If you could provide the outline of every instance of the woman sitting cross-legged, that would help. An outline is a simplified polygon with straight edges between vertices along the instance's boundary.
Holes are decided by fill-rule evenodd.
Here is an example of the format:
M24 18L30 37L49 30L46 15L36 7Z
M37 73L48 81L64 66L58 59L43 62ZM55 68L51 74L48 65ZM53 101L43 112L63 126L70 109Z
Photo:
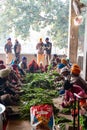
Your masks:
M62 105L62 107L68 107L72 105L73 105L74 99L74 93L78 94L78 96L85 97L87 97L87 95L83 89L79 86L72 83L71 84L69 80L66 80L64 83L63 88L64 86L65 94L64 99ZM85 105L86 105L86 100L82 100L81 99L80 104Z

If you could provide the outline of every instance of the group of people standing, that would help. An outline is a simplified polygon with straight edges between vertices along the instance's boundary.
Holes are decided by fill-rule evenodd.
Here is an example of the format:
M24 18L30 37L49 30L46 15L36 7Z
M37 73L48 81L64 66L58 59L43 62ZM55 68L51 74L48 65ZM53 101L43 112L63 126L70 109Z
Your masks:
M51 59L51 58L52 44L49 40L48 36L45 40L45 43L44 43L42 38L39 39L39 41L36 46L37 52L37 64L40 65L40 63L44 65L49 65L49 63Z
M4 50L6 54L6 65L9 65L12 61L12 49L14 49L15 58L16 58L19 63L20 61L20 57L21 49L21 45L17 39L15 39L15 41L14 48L11 40L11 38L8 38L6 43L4 47Z
M44 43L42 38L39 39L39 41L36 46L37 52L37 64L40 65L40 63L44 65L45 67L45 65L49 65L49 63L51 59L52 44L49 40L48 36L45 40L45 43ZM13 46L11 38L8 38L6 43L4 47L4 50L6 54L6 65L9 65L12 61L13 57L12 59L13 55L12 57L12 48L14 50L15 58L18 62L19 64L20 60L21 46L21 45L17 39L15 39L15 43L14 46Z

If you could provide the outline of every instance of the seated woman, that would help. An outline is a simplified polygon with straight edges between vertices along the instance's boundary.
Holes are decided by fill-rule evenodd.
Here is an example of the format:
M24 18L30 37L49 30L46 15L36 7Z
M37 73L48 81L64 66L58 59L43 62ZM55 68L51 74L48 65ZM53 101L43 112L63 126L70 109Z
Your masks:
M35 73L39 71L39 67L35 60L33 60L29 63L28 68L28 72L33 73Z
M62 58L60 63L58 63L57 69L58 73L61 73L61 69L65 67L67 64L67 60L63 58Z
M27 59L24 55L22 58L22 60L19 64L20 69L21 69L26 72L27 70Z
M74 93L78 94L78 96L85 97L87 97L87 95L83 89L79 86L72 83L71 84L69 80L66 80L64 83L63 88L64 86L65 93L64 100L62 104L63 107L68 107L72 105L73 105L74 99ZM86 102L86 100L83 101L83 100L79 102L83 102L84 105ZM81 104L82 103L80 103L80 104Z
M45 69L42 62L40 62L39 69L41 73L42 71L42 74L45 70Z
M2 60L0 60L0 70L6 68L5 64L4 66L4 61Z
M9 73L8 80L11 84L19 86L21 86L21 78L19 77L18 76L14 69L11 69L11 72Z
M13 100L12 99L12 98L15 99L16 99L16 95L20 94L19 93L19 92L16 88L16 86L11 84L11 81L10 83L8 78L11 71L11 69L9 68L5 68L7 69L0 70L0 102L2 103L7 103L5 104L6 106L8 101L8 104L12 105L9 103L13 103L9 101ZM12 102L14 103L14 101Z
M61 75L64 81L66 80L70 80L70 72L68 68L66 67L65 67L61 69ZM65 93L64 87L63 89L63 86L59 92L60 96L61 95Z
M51 65L54 61L57 65L57 61L56 60L58 56L56 55L58 54L54 54L51 60L50 59L50 63Z
M5 68L7 69L0 70L0 85L4 87L1 87L6 90L6 93L9 93L15 95L16 93L16 91L18 87L18 84L20 87L21 84L19 83L21 83L19 78L17 77L12 69L13 68ZM13 80L14 80L16 84L13 84ZM4 92L5 92L5 91L4 90Z
M71 67L68 62L67 59L63 58L61 58L61 63L58 64L58 68L57 69L59 73L61 73L61 69L65 67L67 67L69 70Z
M14 61L12 65L13 70L14 70L19 78L23 75L25 75L25 71L21 68L19 66L17 62L19 61L15 60Z
M45 67L45 72L49 71L48 70L49 65L45 65L44 69Z
M69 80L70 78L70 70L66 67L65 67L61 69L61 75L63 76L64 80Z
M85 81L80 75L81 70L79 66L77 65L79 64L73 64L71 68L71 79L70 79L72 83L78 85L87 93L87 83Z

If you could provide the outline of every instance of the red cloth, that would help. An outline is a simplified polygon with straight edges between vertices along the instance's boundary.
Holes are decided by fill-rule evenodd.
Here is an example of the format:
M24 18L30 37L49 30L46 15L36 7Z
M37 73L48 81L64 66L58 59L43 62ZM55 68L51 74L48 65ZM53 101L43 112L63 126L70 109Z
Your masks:
M39 68L39 67L35 60L33 60L29 63L28 67L29 71L32 67L32 71L35 72L40 69Z
M74 99L74 95L73 94L75 93L82 97L85 97L86 95L85 91L79 86L77 85L73 85L73 86L70 90L66 90L65 95L66 102L67 101L69 101L69 99Z
M18 68L18 67L15 63L14 65L12 65L14 71L15 69L15 72Z

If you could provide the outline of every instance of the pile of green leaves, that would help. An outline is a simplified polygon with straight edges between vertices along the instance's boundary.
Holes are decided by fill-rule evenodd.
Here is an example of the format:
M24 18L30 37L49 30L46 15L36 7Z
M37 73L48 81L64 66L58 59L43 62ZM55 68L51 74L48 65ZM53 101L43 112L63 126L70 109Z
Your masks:
M53 106L53 108L55 108L52 100L52 97L57 97L59 95L57 91L55 90L50 90L39 88L32 88L27 85L26 85L24 89L24 95L23 95L20 97L21 99L20 109L21 113L21 118L24 119L29 119L30 115L30 111L29 111L31 106L43 104L49 104Z
M86 130L87 128L87 118L84 114L82 117L82 115L78 118L80 118L80 125L82 126L83 130Z
M56 108L55 107L53 103L52 99L59 96L59 94L58 90L54 89L55 88L56 88L54 84L55 82L55 78L57 77L58 79L58 75L60 78L60 75L56 72L57 73L53 72L51 73L36 73L32 74L32 73L26 75L25 79L25 83L22 88L22 89L24 92L24 93L20 98L21 103L20 104L20 108L21 118L24 119L29 119L30 117L30 107L36 105L44 104L48 104L52 105L54 110L54 114L56 114L59 110ZM62 85L61 83L60 87Z
M72 121L64 117L56 116L55 119L55 124L65 123L70 122Z
M62 81L63 79L59 73L55 71L50 71L52 72L44 73L32 73L34 74L31 73L26 75L25 79L24 79L26 84L29 83L34 89L34 87L47 88L51 88L49 89L53 88L51 89L55 88L63 86L62 85Z
M71 107L67 107L69 108L63 108L61 111L61 113L66 114L71 114Z

